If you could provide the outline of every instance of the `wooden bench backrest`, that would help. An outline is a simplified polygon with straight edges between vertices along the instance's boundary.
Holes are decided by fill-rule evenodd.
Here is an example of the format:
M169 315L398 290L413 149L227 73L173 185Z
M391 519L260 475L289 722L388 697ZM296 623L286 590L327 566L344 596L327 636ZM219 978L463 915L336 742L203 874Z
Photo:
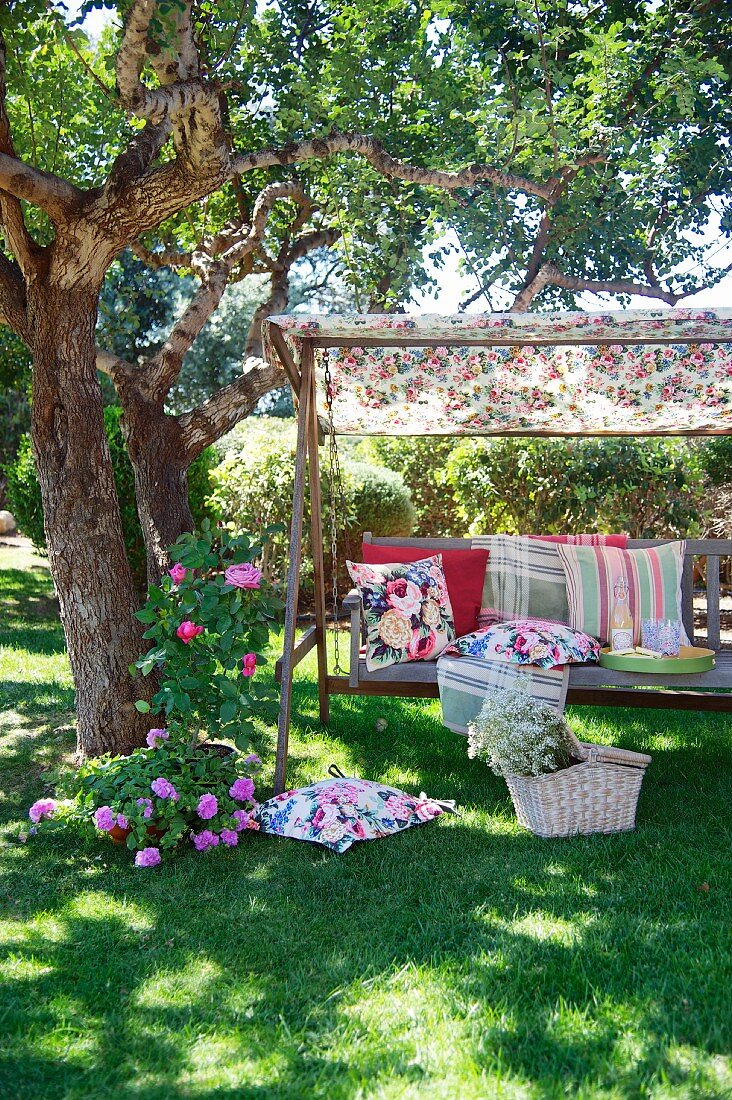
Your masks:
M732 539L690 539L686 540L685 557L682 576L682 615L685 629L691 641L694 642L693 596L693 565L695 557L706 557L707 613L707 643L710 648L720 649L720 558L732 557ZM465 549L471 546L471 538L430 538L374 537L369 531L363 534L363 541L379 545L412 546L434 552L445 549ZM628 539L628 548L644 548L663 545L672 539Z

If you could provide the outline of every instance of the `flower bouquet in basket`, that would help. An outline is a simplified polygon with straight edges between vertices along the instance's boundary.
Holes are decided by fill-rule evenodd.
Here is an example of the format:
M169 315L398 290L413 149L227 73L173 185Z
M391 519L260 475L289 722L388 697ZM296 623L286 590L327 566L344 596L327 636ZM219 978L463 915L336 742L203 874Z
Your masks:
M495 773L506 779L519 823L539 836L553 837L624 831L634 828L637 801L645 769L652 759L645 754L579 742L561 714L549 705L533 699L524 681L518 680L510 688L494 690L488 693L479 715L468 727L468 756L483 759Z
M207 520L200 534L184 534L169 551L173 565L159 586L151 586L146 604L136 615L147 628L143 636L152 647L130 667L131 675L155 676L158 689L150 701L137 700L137 711L154 715L157 724L147 732L146 745L125 756L108 756L84 762L79 769L58 780L58 797L39 799L28 811L34 829L44 820L98 834L104 833L136 852L135 864L146 868L160 863L165 853L187 841L198 851L237 845L242 830L257 827L250 816L254 805L254 778L262 764L258 756L249 751L254 715L272 718L273 688L256 681L257 668L265 663L269 632L284 604L255 564L262 554L264 540L220 531L215 539ZM212 738L224 738L229 744L216 743Z

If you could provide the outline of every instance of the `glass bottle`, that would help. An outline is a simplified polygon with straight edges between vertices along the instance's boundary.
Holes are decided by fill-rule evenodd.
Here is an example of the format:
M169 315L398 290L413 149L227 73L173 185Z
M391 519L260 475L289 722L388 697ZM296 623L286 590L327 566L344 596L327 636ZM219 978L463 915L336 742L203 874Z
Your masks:
M616 652L633 649L633 623L629 603L629 593L627 583L624 577L620 576L614 588L615 600L611 618L611 626L610 639L612 652Z

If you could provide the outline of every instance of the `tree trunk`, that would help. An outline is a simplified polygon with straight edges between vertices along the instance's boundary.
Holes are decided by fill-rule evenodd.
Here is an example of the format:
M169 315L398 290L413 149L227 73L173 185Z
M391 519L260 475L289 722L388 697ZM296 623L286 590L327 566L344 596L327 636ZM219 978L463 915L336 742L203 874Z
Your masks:
M97 288L74 285L68 274L60 286L53 279L32 287L28 299L34 334L32 437L43 504L49 564L56 587L75 686L78 729L77 744L81 755L97 755L105 751L124 752L143 742L149 720L137 713L133 704L150 686L131 677L127 667L146 649L141 626L134 617L138 602L124 547L119 507L103 420L102 397L97 374L94 336L97 312Z
M157 585L170 563L166 550L183 533L194 529L188 494L188 461L177 420L165 414L162 408L144 401L134 392L122 392L124 409L123 428L134 472L138 513L146 546L148 583Z

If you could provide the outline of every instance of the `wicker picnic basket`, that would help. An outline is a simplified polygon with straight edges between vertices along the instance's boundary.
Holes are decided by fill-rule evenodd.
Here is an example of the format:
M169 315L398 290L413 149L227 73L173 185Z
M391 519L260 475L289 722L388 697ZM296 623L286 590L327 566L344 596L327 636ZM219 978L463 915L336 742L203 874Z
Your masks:
M632 751L574 741L572 751L577 763L554 773L528 777L510 775L505 777L520 824L542 837L565 837L578 834L609 833L631 830L635 827L636 807L645 770L651 760L650 756Z

